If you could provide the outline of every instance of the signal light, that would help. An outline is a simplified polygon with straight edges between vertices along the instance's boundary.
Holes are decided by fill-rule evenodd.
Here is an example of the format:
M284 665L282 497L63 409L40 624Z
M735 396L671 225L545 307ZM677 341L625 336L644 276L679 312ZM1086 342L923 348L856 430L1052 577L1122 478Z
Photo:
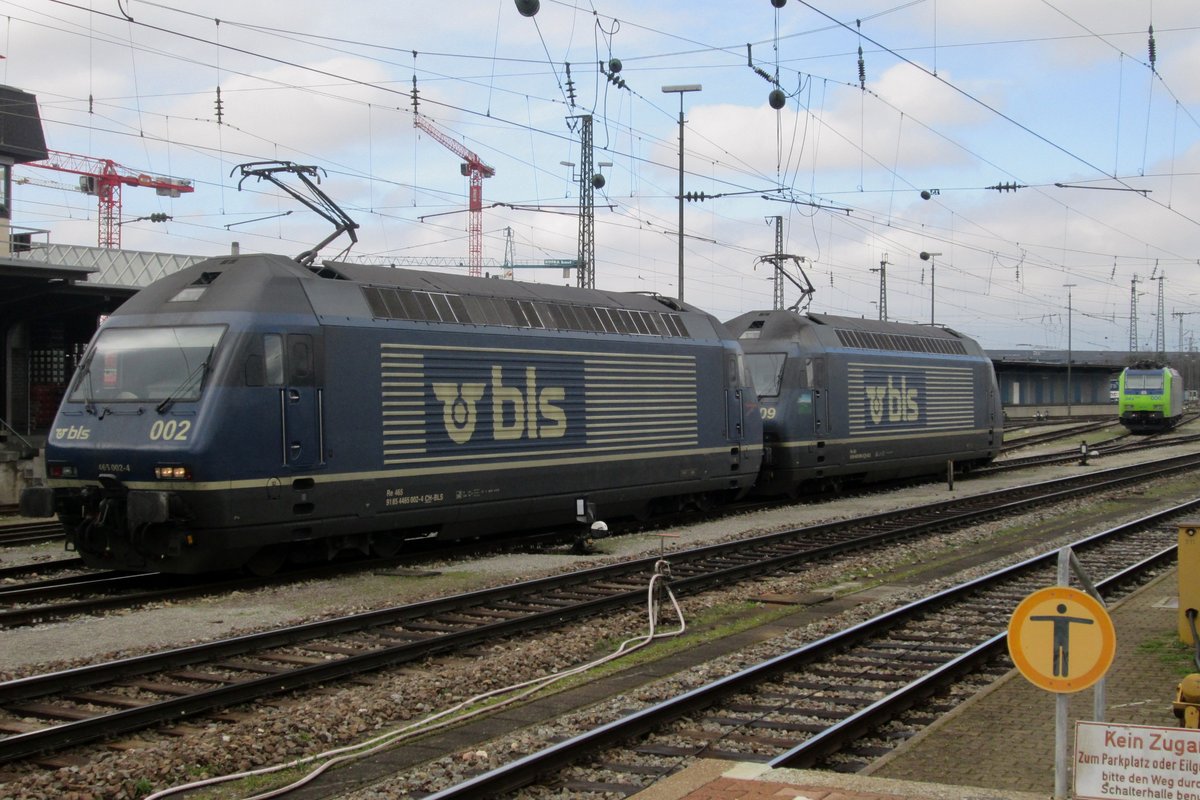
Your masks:
M155 466L155 478L161 480L191 480L190 468L180 465L168 465L166 466Z

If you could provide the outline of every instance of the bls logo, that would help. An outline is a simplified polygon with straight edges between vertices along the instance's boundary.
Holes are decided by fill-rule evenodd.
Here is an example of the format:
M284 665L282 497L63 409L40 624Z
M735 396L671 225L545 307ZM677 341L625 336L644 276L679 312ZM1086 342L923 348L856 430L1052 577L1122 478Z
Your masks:
M917 422L920 418L919 396L917 388L908 388L907 377L901 376L897 385L893 376L888 376L886 386L866 386L870 416L873 423L878 424L885 422Z
M476 424L476 403L482 396L485 388L485 384L467 384L437 383L432 386L436 396L443 406L443 421L448 434L454 443L463 444L470 440L474 432Z
M502 367L494 365L491 369L491 410L493 435L496 440L515 440L526 436L530 439L562 437L566 433L567 422L565 411L557 404L565 399L565 390L561 387L549 387L538 390L535 367L525 367L525 389L504 385ZM457 444L465 444L474 436L479 416L478 405L489 385L481 383L434 383L432 389L443 407L443 422L448 435Z
M73 426L55 428L54 437L57 440L87 440L90 435L90 429L83 426Z

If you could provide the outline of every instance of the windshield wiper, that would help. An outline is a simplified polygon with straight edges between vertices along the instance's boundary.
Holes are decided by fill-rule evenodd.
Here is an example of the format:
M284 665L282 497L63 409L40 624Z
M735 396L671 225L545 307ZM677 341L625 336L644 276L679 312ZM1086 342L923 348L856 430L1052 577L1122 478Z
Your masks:
M203 386L204 379L207 373L209 364L213 354L214 347L210 347L209 352L205 359L187 375L181 384L156 406L156 411L161 414L168 410L178 398L182 394L198 381L197 394Z
M83 377L85 382L84 401L84 409L86 413L96 415L96 410L93 398L94 396L94 390L92 381L91 366L94 357L93 353L93 358L89 358L84 367Z

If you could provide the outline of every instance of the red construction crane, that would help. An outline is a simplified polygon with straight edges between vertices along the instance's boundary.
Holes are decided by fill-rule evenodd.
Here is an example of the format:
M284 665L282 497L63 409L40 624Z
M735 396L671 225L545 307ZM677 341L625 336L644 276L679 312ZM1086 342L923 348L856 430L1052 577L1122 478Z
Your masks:
M449 150L466 161L460 167L462 174L470 178L469 193L468 237L469 243L468 275L482 276L482 180L495 174L495 169L483 162L480 157L456 140L445 134L429 119L418 113L414 115L414 126L424 131Z
M100 247L119 248L121 236L121 186L153 187L160 196L176 197L194 191L191 181L167 176L154 176L127 168L110 160L52 150L48 150L48 159L26 162L31 166L76 174L80 175L79 190L98 197L98 243Z

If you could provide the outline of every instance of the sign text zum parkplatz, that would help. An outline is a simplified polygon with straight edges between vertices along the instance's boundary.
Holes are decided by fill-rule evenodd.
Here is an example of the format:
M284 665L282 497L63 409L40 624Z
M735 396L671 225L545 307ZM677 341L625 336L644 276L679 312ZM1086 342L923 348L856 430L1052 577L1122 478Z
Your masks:
M1075 799L1080 800L1124 800L1128 798L1143 798L1153 800L1200 800L1200 731L1180 728L1127 725L1080 721L1076 724L1075 770Z

